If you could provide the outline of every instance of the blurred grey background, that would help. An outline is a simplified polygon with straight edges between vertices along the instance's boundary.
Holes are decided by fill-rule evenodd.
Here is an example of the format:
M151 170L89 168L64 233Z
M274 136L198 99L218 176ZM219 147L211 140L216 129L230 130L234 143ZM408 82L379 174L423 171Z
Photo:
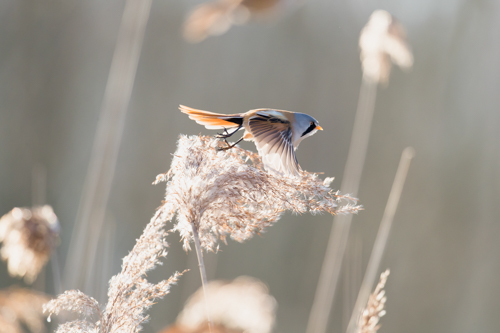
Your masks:
M305 112L317 118L325 130L303 142L298 150L298 160L304 169L336 177L332 187L339 188L349 143L362 75L359 60L358 35L374 9L386 9L405 25L416 63L409 74L394 68L388 87L379 87L372 130L359 196L365 210L354 218L344 275L331 316L329 332L343 332L355 291L364 271L402 151L407 146L413 146L416 152L400 202L381 269L391 268L387 288L387 311L380 332L499 332L500 300L500 223L500 93L500 2L494 0L348 1L308 0L298 8L288 9L274 21L233 27L227 34L190 45L182 39L182 24L188 12L201 1L154 1L149 19L127 116L104 227L114 236L111 264L95 270L96 281L105 281L120 270L121 258L129 252L162 199L165 185L150 185L157 175L168 170L178 134L216 134L201 127L176 110L179 104L222 113L233 113L266 107ZM58 215L62 228L59 261L64 264L82 191L125 0L4 0L0 2L0 213L5 214L15 206L32 205L32 169L39 164L47 170L46 200ZM208 277L229 279L248 274L264 281L278 302L276 332L304 332L332 222L332 216L286 215L266 233L242 244L230 241L217 255L207 254ZM143 331L152 333L173 322L188 296L200 286L195 254L183 252L177 233L168 237L171 247L165 264L148 275L154 282L167 277L174 271L192 268L166 298L150 309L151 319ZM47 269L34 286L54 294L52 270ZM5 264L0 264L0 288L23 283L8 276ZM104 298L102 287L87 291L102 302ZM103 265L106 247L101 245L97 262ZM252 144L244 143L243 148L256 149Z

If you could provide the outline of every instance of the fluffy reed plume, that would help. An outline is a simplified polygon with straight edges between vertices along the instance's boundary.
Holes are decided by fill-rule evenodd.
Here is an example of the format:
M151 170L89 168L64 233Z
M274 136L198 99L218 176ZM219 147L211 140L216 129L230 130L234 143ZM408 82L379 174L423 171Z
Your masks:
M83 315L85 319L72 321L59 326L57 332L85 333L90 332L108 333L115 332L139 332L142 328L142 324L150 317L143 312L154 304L155 300L164 297L169 291L172 284L176 283L181 273L176 272L173 276L156 284L150 283L146 278L146 273L161 264L161 259L167 255L166 249L168 245L165 240L166 234L164 227L164 221L172 219L172 210L164 205L162 210L158 210L147 226L131 252L123 260L122 271L111 278L108 293L108 303L102 311L97 301L91 297L77 290L67 291L44 306L44 310L49 313L49 321L52 314L57 314L63 310L69 310ZM97 322L90 321L90 317L98 318Z
M362 29L359 41L359 45L361 50L361 59L364 79L376 83L387 83L389 78L391 67L391 61L404 69L408 69L412 67L413 63L413 56L406 41L406 33L404 28L401 23L394 18L391 14L383 10L376 10L371 16L366 26Z
M21 325L25 325L29 330L30 332L37 333L45 331L44 322L44 316L42 310L42 305L50 300L47 295L27 289L10 287L9 289L0 291L0 333L22 333L23 331Z
M3 244L0 253L2 259L8 263L8 271L11 276L23 277L27 283L33 282L42 268L47 262L51 255L51 251L55 246L58 240L58 236L60 227L56 216L49 205L31 208L14 208L0 219L0 240Z
M234 24L243 24L251 18L257 16L269 13L273 11L281 0L217 0L203 4L195 8L191 13L185 23L184 30L184 36L187 41L195 43L199 42L212 35L220 35L225 33Z
M354 199L331 190L329 186L334 178L328 178L322 181L314 174L302 170L299 177L290 178L266 172L260 158L257 154L238 148L222 151L215 149L224 143L213 138L204 136L182 136L178 142L178 146L168 173L159 175L155 183L162 181L168 181L164 207L160 208L166 215L171 216L173 210L177 210L177 222L172 229L179 232L184 243L184 249L189 251L194 227L199 235L201 246L207 250L216 250L218 238L225 242L228 236L237 241L242 242L261 232L278 220L283 212L287 210L297 213L309 212L314 213L326 212L333 214L357 213L362 207L353 204ZM251 164L245 162L251 160Z
M210 303L210 316L215 326L217 332L271 333L275 320L276 300L270 295L266 286L258 280L250 277L242 276L230 282L226 281L211 281L206 288L206 293ZM204 293L201 288L190 297L183 310L178 317L175 325L161 332L163 333L196 333L209 332L205 314Z
M379 322L380 318L384 316L386 312L384 308L386 300L385 292L384 288L388 277L390 272L387 270L381 274L379 283L377 285L374 291L370 296L366 307L363 311L361 316L358 322L358 333L375 333L380 327Z

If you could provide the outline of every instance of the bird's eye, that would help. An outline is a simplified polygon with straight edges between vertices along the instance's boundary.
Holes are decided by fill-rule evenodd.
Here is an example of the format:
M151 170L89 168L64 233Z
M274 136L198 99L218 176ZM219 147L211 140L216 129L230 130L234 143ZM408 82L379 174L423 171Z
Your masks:
M311 120L310 125L306 130L301 136L303 136L309 133L315 129L316 128L316 124L312 121Z

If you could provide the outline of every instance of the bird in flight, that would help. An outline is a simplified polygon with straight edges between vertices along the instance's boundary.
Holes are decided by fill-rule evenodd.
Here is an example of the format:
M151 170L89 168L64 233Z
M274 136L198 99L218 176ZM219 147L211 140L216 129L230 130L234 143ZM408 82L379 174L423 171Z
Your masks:
M191 108L186 106L180 105L179 109L193 120L209 129L223 129L224 133L218 134L218 138L227 139L241 129L245 130L243 137L233 144L221 149L230 149L243 140L254 142L262 159L266 169L289 176L297 176L301 170L295 154L295 150L303 139L314 134L319 130L323 130L316 119L303 113L271 109L257 109L238 114L220 114Z

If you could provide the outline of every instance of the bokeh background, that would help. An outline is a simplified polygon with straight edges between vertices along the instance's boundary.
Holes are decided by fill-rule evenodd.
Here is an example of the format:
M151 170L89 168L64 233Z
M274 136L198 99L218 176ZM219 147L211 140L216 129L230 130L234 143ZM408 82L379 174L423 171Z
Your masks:
M402 151L407 145L416 149L380 270L391 268L387 289L388 301L380 332L499 332L500 300L500 201L500 2L495 0L347 1L312 0L287 8L275 19L233 27L228 33L193 45L182 39L182 22L199 0L153 1L126 120L104 226L105 234L99 244L93 286L67 286L63 289L80 287L101 301L105 300L103 283L120 270L121 258L128 253L162 200L164 185L150 185L157 175L168 170L178 134L212 134L176 110L179 104L222 113L242 112L255 108L268 107L304 112L316 117L325 130L304 141L296 153L303 169L337 177L331 187L339 188L347 155L362 76L358 48L358 34L375 8L388 10L406 26L416 63L409 74L394 68L388 87L379 87L368 153L358 196L366 209L354 218L343 275L331 317L328 332L344 332L357 286L367 262ZM63 270L83 188L125 0L2 0L0 8L0 215L17 206L31 206L33 200L32 175L35 167L46 169L45 202L53 206L62 228L58 259ZM286 215L264 234L242 244L230 241L218 254L207 254L208 278L231 279L244 274L263 280L278 303L276 332L304 332L332 223L332 216ZM183 252L177 233L169 235L170 253L164 265L148 275L153 281L165 278L177 270L191 269L167 297L151 308L151 319L143 331L152 333L173 322L188 296L200 286L195 254ZM49 265L33 286L49 293L55 293L52 272ZM0 288L24 282L9 277L4 264L0 265ZM244 148L255 149L253 144L243 143Z

